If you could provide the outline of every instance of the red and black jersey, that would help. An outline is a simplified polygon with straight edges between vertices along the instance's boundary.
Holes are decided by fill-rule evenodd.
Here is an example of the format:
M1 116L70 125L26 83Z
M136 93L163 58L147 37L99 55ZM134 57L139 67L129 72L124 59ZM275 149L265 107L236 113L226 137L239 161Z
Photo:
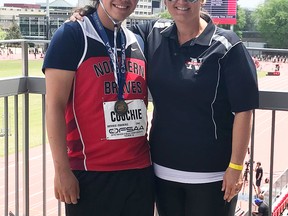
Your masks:
M151 164L146 132L147 124L147 119L145 127L139 123L129 124L132 120L144 122L147 117L146 111L147 101L146 68L146 60L137 39L133 33L125 28L122 28L126 39L126 45L125 50L126 58L125 62L126 70L126 82L124 86L124 99L129 102L128 106L131 107L126 115L120 117L109 108L117 99L118 88L114 76L113 68L104 43L95 29L94 22L91 16L84 17L84 22L66 23L57 30L53 37L45 58L43 69L48 68L54 68L75 71L75 75L73 87L66 109L67 139L68 154L72 170L84 170L109 171L118 170L135 169L147 167ZM113 48L113 32L107 29L106 30L107 35ZM139 104L143 103L144 108L141 109L134 103Z

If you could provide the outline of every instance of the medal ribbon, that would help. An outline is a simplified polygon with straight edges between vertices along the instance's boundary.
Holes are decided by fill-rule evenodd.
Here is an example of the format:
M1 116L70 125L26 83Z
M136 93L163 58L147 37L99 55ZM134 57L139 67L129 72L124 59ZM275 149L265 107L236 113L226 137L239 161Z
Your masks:
M118 87L118 92L117 99L120 100L124 100L123 93L124 95L124 86L126 79L126 74L125 58L126 60L125 47L126 45L125 36L121 26L119 30L121 38L121 59L120 63L121 67L119 68L118 54L117 51L117 32L118 26L115 22L114 25L114 51L109 42L109 41L108 37L102 24L97 13L98 12L94 12L92 16L95 22L97 31L100 35L105 45L108 54L110 59L110 63L113 65L113 69L115 81Z

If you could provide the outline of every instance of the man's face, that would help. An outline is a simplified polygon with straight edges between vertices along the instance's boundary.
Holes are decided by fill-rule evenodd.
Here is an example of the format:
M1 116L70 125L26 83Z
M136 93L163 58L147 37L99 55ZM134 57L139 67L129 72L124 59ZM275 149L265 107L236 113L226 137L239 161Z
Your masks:
M114 20L118 21L122 21L126 19L135 9L138 2L138 0L102 0L104 6L108 13Z

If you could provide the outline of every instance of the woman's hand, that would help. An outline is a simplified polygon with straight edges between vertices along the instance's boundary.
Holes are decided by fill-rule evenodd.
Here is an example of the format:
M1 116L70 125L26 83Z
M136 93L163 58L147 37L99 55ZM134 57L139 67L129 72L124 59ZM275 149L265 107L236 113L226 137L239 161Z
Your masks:
M231 201L234 196L238 194L241 190L243 185L242 171L236 170L229 167L228 167L225 173L223 178L222 191L225 191L224 196L224 200L226 200L229 202Z
M77 10L75 11L74 11L72 15L70 17L66 22L72 21L73 22L78 21L76 20L83 21L83 17L81 16L79 11Z
M76 20L83 21L83 16L84 16L94 13L96 10L96 8L92 6L88 5L87 6L80 8L76 9L70 17L66 22L72 21L73 22L78 21Z

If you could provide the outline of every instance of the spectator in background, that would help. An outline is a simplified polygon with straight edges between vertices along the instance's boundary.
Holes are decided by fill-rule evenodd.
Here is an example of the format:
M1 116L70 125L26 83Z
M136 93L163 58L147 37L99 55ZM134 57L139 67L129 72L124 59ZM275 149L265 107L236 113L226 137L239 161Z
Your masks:
M288 203L286 203L286 207L282 214L282 216L288 216Z
M261 162L258 162L257 161L255 170L256 174L256 182L257 194L258 196L261 192L261 188L260 188L263 175L263 168L261 166Z
M253 56L253 60L256 68L257 70L260 66L260 63L256 55L254 58Z
M265 201L264 202L264 197L262 193L261 195L260 193L259 198L255 199L255 201L254 201L256 205L257 207L258 205L258 210L257 212L253 212L252 215L255 216L268 216L269 214L269 207Z
M35 47L34 52L34 56L36 60L37 57L37 52Z

